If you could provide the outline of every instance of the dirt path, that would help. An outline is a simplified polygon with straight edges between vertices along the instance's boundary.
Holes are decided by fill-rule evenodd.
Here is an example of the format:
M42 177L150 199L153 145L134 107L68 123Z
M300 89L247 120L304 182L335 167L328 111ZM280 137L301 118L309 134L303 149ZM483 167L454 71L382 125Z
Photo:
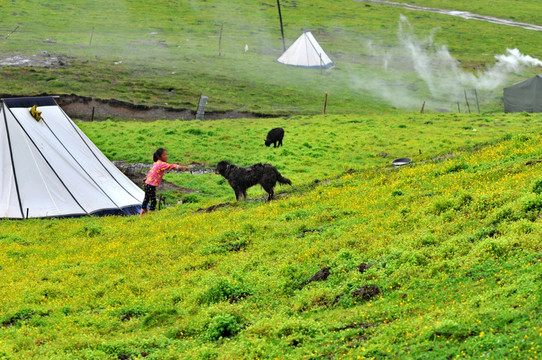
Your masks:
M105 120L109 118L117 118L125 120L153 121L156 120L194 120L196 116L196 111L188 109L181 109L153 106L139 105L112 99L98 99L70 94L72 95L59 95L54 97L56 101L68 116L73 119L87 121L93 120L98 121ZM249 118L265 118L276 117L279 115L272 115L231 110L233 111L213 111L205 112L204 120L230 119ZM4 94L0 94L0 98L23 97L31 95ZM33 96L54 96L51 94L34 94Z
M103 120L114 117L129 120L146 120L150 121L155 120L194 120L196 116L196 111L188 109L179 109L154 106L138 105L113 99L104 100L80 96L74 94L70 95L61 95L55 100L70 117L81 120ZM232 110L232 111L217 112L205 111L204 120L228 119L247 118L262 118L273 117L269 115Z
M529 30L542 31L542 26L526 23L503 19L471 13L466 11L450 10L426 7L403 3L380 0L353 0L355 1L402 8L410 10L436 13L459 17L464 19L484 21L509 26L518 27Z

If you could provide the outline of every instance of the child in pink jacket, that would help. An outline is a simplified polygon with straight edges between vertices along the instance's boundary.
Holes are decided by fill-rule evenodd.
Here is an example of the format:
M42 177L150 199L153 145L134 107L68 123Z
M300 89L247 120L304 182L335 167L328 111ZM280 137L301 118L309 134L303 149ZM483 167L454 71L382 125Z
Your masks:
M167 164L168 156L167 150L163 148L158 148L153 155L153 159L154 163L145 180L145 187L144 185L145 196L142 205L140 216L142 216L148 211L146 206L150 203L149 211L154 211L156 207L156 189L160 184L164 175L165 171L176 169L179 170L188 170L188 167L175 164Z

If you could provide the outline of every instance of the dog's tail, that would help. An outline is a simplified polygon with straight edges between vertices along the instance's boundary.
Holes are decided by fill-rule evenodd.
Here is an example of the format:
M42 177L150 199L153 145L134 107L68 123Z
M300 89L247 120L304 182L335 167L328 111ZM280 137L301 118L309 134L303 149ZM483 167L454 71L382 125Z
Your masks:
M278 170L274 167L273 168L275 172L277 177L277 181L281 184L285 184L292 185L291 180L282 176Z

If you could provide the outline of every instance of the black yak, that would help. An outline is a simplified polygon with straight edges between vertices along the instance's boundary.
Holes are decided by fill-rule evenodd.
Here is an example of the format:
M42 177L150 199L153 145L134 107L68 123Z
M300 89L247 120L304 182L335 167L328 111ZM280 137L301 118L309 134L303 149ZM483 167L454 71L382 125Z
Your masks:
M272 142L275 148L276 148L278 142L278 146L282 146L282 142L284 135L284 129L279 127L278 128L274 128L269 131L267 135L267 137L264 141L266 146L269 147Z

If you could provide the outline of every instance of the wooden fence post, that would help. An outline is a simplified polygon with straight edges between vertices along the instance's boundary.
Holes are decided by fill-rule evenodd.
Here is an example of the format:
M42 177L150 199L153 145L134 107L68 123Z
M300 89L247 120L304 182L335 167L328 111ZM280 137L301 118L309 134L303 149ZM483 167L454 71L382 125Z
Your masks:
M93 25L90 38L89 42L89 46L90 48L93 38L93 36L95 28Z
M218 55L221 56L221 44L222 38L223 26L223 22L221 25L219 37L219 50Z
M479 104L478 97L476 89L474 89L475 97L476 97L476 101L477 105L478 113L480 113L480 108Z

